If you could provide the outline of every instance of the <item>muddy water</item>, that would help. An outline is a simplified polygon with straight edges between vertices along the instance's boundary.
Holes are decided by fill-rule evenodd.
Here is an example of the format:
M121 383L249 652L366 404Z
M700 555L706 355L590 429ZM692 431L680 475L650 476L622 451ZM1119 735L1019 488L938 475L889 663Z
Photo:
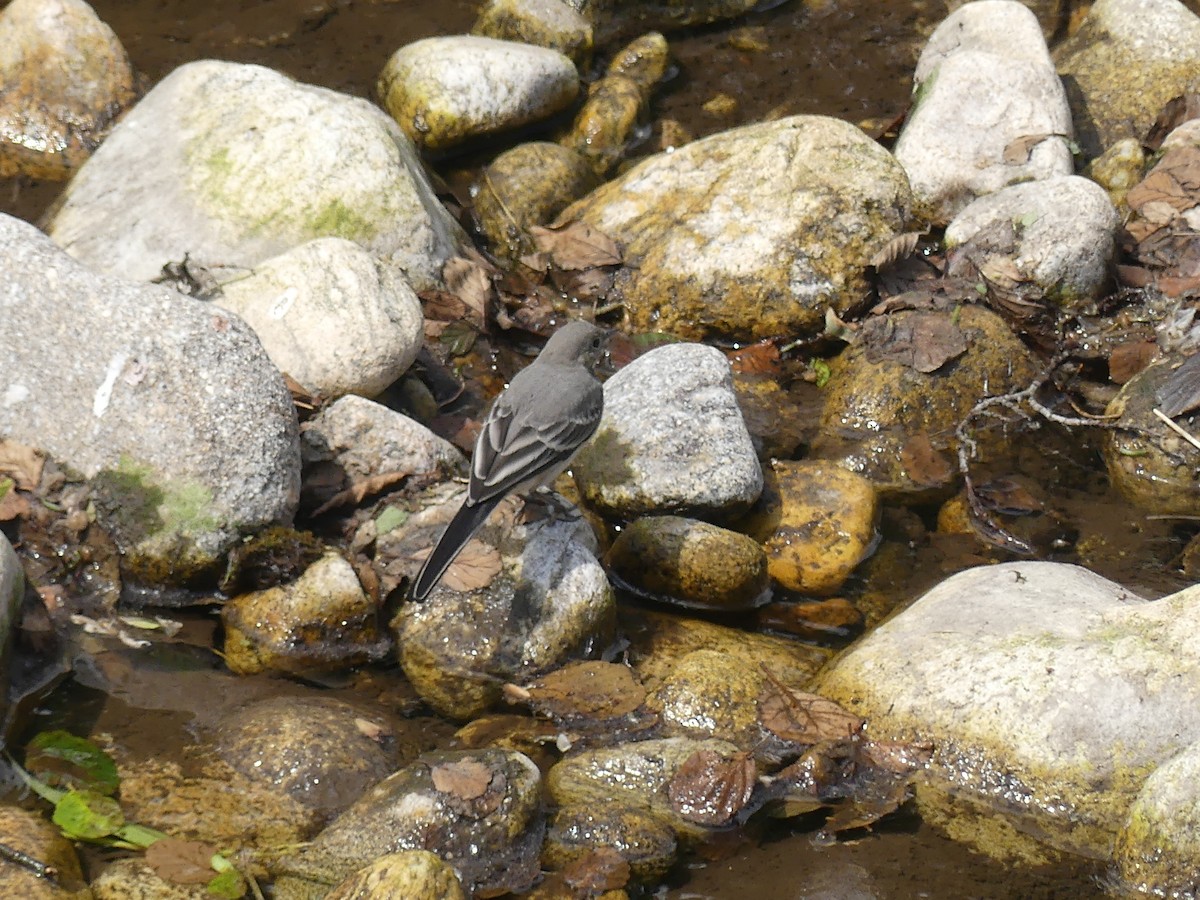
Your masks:
M679 72L658 97L646 153L654 148L668 119L695 136L778 115L821 112L877 128L901 114L910 88L909 75L923 37L945 13L944 2L788 2L738 21L670 37ZM399 45L427 36L465 31L474 19L475 4L464 0L210 0L94 0L99 15L113 27L150 85L184 62L211 57L263 64L307 81L368 98L386 57ZM753 837L716 860L695 860L656 894L673 900L744 897L903 900L910 898L1085 898L1099 895L1098 874L1085 867L1033 872L1006 868L941 838L911 814L891 818L871 837L817 847L802 822ZM281 679L237 679L227 674L203 637L158 660L120 651L84 650L87 663L70 689L58 692L40 711L33 730L54 727L112 735L133 754L176 755L230 708L249 698L314 689ZM1090 522L1091 538L1111 551L1086 562L1106 575L1155 596L1176 587L1163 575L1182 538L1167 524L1132 526L1124 506L1108 496L1086 448L1083 452L1041 453L1028 466L1040 482L1059 484L1073 520ZM446 741L450 727L412 716L420 706L397 673L377 670L323 689L374 702L393 716L399 737L425 746ZM909 579L894 584L895 601L927 587L910 576L933 581L974 562L971 546L934 542L903 562ZM0 182L0 209L36 222L61 187L15 179ZM891 522L893 548L902 544L908 524L901 514ZM1067 6L1058 18L1047 18L1048 32L1065 27ZM443 174L460 164L443 160Z

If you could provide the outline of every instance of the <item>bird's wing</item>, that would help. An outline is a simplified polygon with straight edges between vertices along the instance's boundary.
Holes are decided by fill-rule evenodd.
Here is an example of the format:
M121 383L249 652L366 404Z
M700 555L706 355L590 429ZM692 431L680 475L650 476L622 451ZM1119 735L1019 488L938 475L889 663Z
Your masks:
M469 489L470 502L475 503L513 491L569 459L597 429L603 408L603 388L587 372L566 372L561 379L541 384L540 396L531 399L516 381L488 414L476 446Z

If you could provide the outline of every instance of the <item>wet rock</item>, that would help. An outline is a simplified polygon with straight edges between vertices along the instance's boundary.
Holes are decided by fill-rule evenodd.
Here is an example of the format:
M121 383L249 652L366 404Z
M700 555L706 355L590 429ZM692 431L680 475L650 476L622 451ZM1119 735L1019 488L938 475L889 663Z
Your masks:
M1117 428L1107 431L1102 451L1110 480L1124 498L1144 512L1161 515L1200 516L1200 451L1183 436L1171 429L1153 413L1160 403L1157 393L1183 361L1181 357L1174 355L1143 370L1126 383L1105 410L1107 416L1117 417ZM1200 434L1200 409L1174 417L1176 424L1192 435Z
M1193 118L1182 122L1163 138L1159 151L1163 154L1170 150L1185 147L1200 147L1200 119ZM1125 139L1116 143L1114 147L1126 144L1133 139Z
M1194 743L1155 770L1144 783L1117 838L1114 855L1118 877L1129 896L1185 897L1193 893L1200 878L1200 796L1197 792L1200 775L1200 743Z
M214 573L222 553L246 533L291 517L298 499L299 461L296 418L291 398L278 372L249 328L238 317L160 287L134 285L84 269L28 224L0 214L0 268L6 275L0 290L0 317L7 325L0 348L0 434L47 451L53 458L87 476L98 496L97 516L124 550L123 563L138 581L179 585Z
M13 628L19 621L25 586L24 572L20 561L7 537L0 532L0 649L0 671L9 672L8 660ZM0 718L7 715L6 691L0 693ZM7 678L0 678L0 685L7 686ZM0 499L5 492L0 491Z
M605 45L649 30L668 31L694 25L702 25L737 17L752 10L758 4L758 0L693 0L687 3L680 3L675 0L565 0L593 23L597 45Z
M576 458L573 472L586 503L609 517L624 519L655 513L682 513L704 518L728 518L750 507L762 489L762 472L733 391L730 364L718 350L696 344L677 344L659 347L632 362L605 383L605 412L595 436Z
M554 50L568 57L583 71L590 65L593 46L593 30L590 22L565 0L489 0L482 7L472 28L472 34L502 40L520 42Z
M403 850L430 850L456 870L468 895L481 890L494 894L528 888L538 875L538 854L544 833L541 805L541 779L536 767L522 754L496 750L451 751L428 754L378 784L306 846L280 860L276 868L278 897L298 896L302 884L333 885L383 855Z
M651 885L661 881L677 859L675 832L661 819L637 807L606 804L602 806L589 805L567 806L557 811L550 823L542 853L543 865L552 870L562 869L600 848L613 850L629 865L631 881Z
M949 221L972 200L1012 184L1072 173L1073 165L1068 143L1073 129L1064 88L1054 70L1036 16L1016 0L983 0L963 5L939 25L923 51L914 76L914 102L894 149L911 182L914 196L933 221Z
M1151 603L1082 568L1058 563L1019 562L980 567L952 576L856 644L820 675L815 689L869 719L872 738L886 740L929 740L935 747L925 787L917 789L923 817L996 856L1046 860L1057 850L1105 859L1150 771L1200 738L1200 644L1195 621L1200 613L1200 591L1192 588Z
M376 605L363 591L353 567L341 555L332 551L313 564L293 583L237 596L224 605L221 615L225 630L224 659L229 669L243 676L269 670L299 674L347 668L381 657L388 647L378 629Z
M70 254L96 270L139 280L156 279L166 264L184 261L208 268L250 267L315 238L329 236L352 239L386 263L403 271L416 291L439 286L442 264L465 244L466 238L437 199L411 143L384 113L365 100L302 84L260 66L206 60L182 65L159 83L115 129L68 186L47 231Z
M218 304L238 314L254 329L275 365L309 390L331 399L352 393L375 396L402 375L417 356L423 340L423 317L419 300L402 275L350 240L330 237L308 242L254 266L252 273L232 279L223 285Z
M533 142L519 145L501 154L482 172L474 202L474 210L481 230L496 253L514 260L537 249L527 231L531 226L548 224L569 204L597 186L600 182L585 158L578 153L561 145L547 142Z
M753 608L765 602L770 597L766 558L761 545L745 535L703 522L676 516L657 516L638 519L623 529L612 545L607 558L611 570L624 587L649 598L682 606L726 611Z
M716 649L700 649L681 658L647 701L647 707L659 714L664 737L714 738L730 742L764 762L779 763L787 752L797 755L800 748L779 738L759 724L758 704L767 680L768 663L748 667L743 660Z
M698 740L682 737L676 737L625 743L572 753L553 766L546 776L546 788L551 801L563 808L587 806L598 810L607 806L632 807L650 814L668 824L682 842L701 840L709 831L704 825L691 821L672 808L668 795L668 785L684 763L697 751L709 751L723 757L735 755L738 749L728 742L714 739Z
M569 130L560 139L560 143L586 158L597 176L603 177L624 157L631 144L637 140L637 130L654 88L664 76L669 63L669 49L664 37L657 33L649 33L640 37L616 53L604 75L590 86L587 98Z
M563 211L559 221L581 220L613 238L622 246L626 265L616 274L613 296L624 304L627 326L634 331L664 331L694 340L711 336L743 340L809 333L822 327L827 307L843 313L866 296L865 266L878 248L906 227L911 198L906 176L893 158L858 129L842 121L818 116L798 116L726 131L650 157Z
M214 894L209 892L205 884L182 884L166 879L142 860L137 858L112 860L92 882L92 896L97 900L212 900Z
M1051 305L1059 310L1080 311L1098 297L1108 285L1115 256L1115 232L1121 221L1105 189L1088 179L1071 175L1013 185L973 201L954 217L946 231L946 246L952 251L947 271L952 275L981 275L1015 305Z
M84 0L14 0L0 12L0 178L20 174L37 179L63 180L69 177L101 142L117 116L136 99L135 81L127 55L114 33Z
M425 850L407 850L384 855L348 877L325 896L323 900L390 900L395 897L410 900L467 900L454 869L433 853Z
M876 541L879 506L876 491L868 479L823 460L787 461L773 459L766 475L763 495L742 527L764 544L770 576L785 589L809 594L826 595L835 593L858 564L869 555Z
M572 104L579 91L579 76L571 60L557 51L521 43L471 35L426 38L402 47L391 56L379 77L376 89L383 105L418 147L439 152L479 137L511 129L546 118Z
M1123 138L1143 138L1167 101L1200 86L1200 19L1176 0L1096 0L1077 31L1056 50L1057 69L1068 89L1079 144L1086 159L1096 157Z
M257 702L226 717L218 727L217 752L223 760L248 778L261 780L324 816L338 813L355 801L371 786L417 756L417 747L399 745L394 733L382 717L340 700L318 697L277 697Z
M406 603L392 622L404 672L421 697L443 715L457 720L472 718L498 702L503 682L526 680L592 648L604 646L612 634L615 600L606 575L597 558L595 537L585 522L567 512L525 524L516 522L517 499L502 503L423 603ZM417 550L431 546L458 507L463 493L449 484L426 495L431 505L377 541L377 557L406 560L411 574L416 574Z
M624 607L620 613L621 631L630 640L631 660L637 674L648 689L653 691L666 682L681 663L697 651L710 651L721 655L742 670L762 671L763 667L787 684L805 685L834 654L830 650L774 636L754 633L695 619Z
M179 762L150 758L128 758L116 747L108 749L117 760L121 783L121 803L128 820L153 827L177 837L209 843L232 855L243 849L258 850L293 845L313 837L325 817L259 777L249 778L214 756L208 747L195 748L186 762L187 773Z
M28 869L10 862L0 866L0 896L33 900L91 900L93 895L84 882L78 857L72 844L62 835L57 827L41 816L15 806L0 806L0 831L7 846L55 869L58 874L54 881L39 877Z
M306 468L323 465L335 465L350 482L388 473L436 474L446 478L466 475L467 462L460 450L418 422L385 406L357 396L349 395L324 408L319 414L301 426L301 454Z
M1143 179L1146 165L1146 156L1139 139L1125 138L1115 142L1106 151L1087 165L1084 174L1105 189L1115 207L1124 210L1126 194Z
M1025 388L1040 371L1035 358L995 313L974 305L964 305L957 312L910 310L892 313L878 325L881 342L860 339L833 360L813 456L838 461L841 465L870 479L884 496L927 493L943 489L955 477L956 427L980 399ZM983 453L1003 451L1007 442L990 431L977 434ZM938 335L930 343L943 349L923 363L910 354L911 348L925 346L925 336ZM934 456L917 467L914 453L904 451L920 440ZM945 354L951 338L964 352L929 371L924 371ZM933 470L938 459L946 477Z

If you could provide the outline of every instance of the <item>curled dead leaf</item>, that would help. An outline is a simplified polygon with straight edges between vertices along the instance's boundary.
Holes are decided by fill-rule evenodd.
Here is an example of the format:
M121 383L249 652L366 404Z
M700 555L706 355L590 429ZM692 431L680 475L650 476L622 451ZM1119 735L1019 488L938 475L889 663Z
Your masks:
M577 270L606 266L621 265L622 257L619 247L612 239L597 229L581 221L574 221L558 227L533 226L528 230L538 250L549 254L552 263L560 269Z
M598 661L584 661L569 664L542 677L520 690L533 708L538 712L558 720L591 719L612 719L627 715L641 706L646 696L646 690L630 669L623 664Z
M33 492L40 483L45 457L41 451L9 439L0 439L0 476L6 476L12 479L18 489Z
M900 456L902 465L913 483L925 487L938 487L948 484L956 474L956 470L948 458L934 447L927 432L920 432L909 437L901 448Z
M833 701L818 695L790 688L764 667L767 678L758 699L758 717L763 727L785 740L808 744L831 740L844 740L860 733L866 720L848 711Z
M697 824L718 826L728 824L743 809L750 798L756 782L757 773L753 757L748 753L739 753L727 756L710 749L701 749L693 753L680 767L667 785L668 796L672 809L686 820Z
M455 761L440 763L430 768L430 774L434 788L443 793L451 794L461 800L473 800L483 796L487 791L494 777L493 771L481 762L471 759L463 759Z

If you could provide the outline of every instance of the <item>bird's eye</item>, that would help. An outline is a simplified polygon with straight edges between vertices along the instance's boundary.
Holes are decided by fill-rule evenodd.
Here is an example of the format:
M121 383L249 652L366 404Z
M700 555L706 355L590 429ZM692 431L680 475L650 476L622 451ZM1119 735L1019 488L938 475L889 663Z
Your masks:
M603 342L601 336L594 336L591 342L592 349L600 349Z

